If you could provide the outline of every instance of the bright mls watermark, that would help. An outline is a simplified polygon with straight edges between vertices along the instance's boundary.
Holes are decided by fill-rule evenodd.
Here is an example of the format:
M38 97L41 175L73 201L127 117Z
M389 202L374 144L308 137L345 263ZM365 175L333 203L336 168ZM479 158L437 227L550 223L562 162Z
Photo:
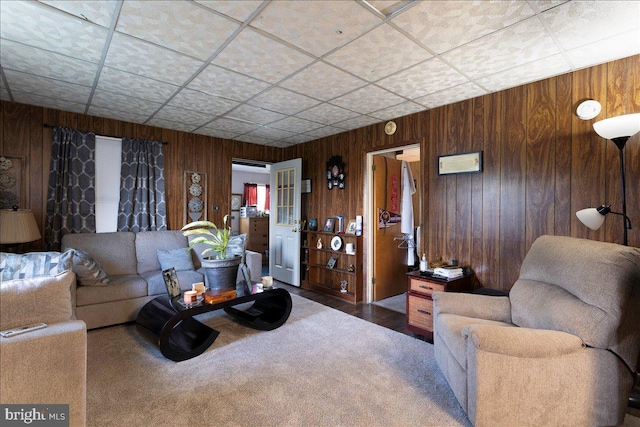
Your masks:
M2 404L0 407L0 426L25 426L48 427L69 427L69 404Z

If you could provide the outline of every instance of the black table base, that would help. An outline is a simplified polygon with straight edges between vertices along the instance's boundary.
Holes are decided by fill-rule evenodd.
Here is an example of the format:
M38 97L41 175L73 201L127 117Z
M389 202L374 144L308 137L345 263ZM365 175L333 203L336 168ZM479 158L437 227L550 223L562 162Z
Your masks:
M208 304L204 303L190 308L182 308L176 298L172 299L168 296L161 296L147 303L140 311L136 320L136 327L139 334L158 347L164 357L174 361L182 361L198 356L211 346L220 332L192 318L199 314L221 309L242 323L259 330L267 331L275 329L284 324L289 317L292 307L291 297L288 290L278 288L258 293L245 295L231 300L215 304ZM234 306L253 301L252 305L245 309L239 309Z

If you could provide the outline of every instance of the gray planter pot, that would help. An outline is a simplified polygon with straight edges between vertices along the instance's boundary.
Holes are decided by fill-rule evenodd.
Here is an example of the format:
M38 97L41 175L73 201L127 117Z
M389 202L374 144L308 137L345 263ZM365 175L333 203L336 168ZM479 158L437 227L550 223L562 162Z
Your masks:
M229 256L225 259L204 259L201 263L205 272L208 288L212 290L227 289L235 289L239 265L241 261L242 257L238 255L233 256Z

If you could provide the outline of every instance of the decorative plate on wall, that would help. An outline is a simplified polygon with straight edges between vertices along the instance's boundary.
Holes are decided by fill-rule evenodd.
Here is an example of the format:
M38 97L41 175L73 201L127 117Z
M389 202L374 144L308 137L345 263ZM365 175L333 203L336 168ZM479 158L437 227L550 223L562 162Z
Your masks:
M183 217L183 226L190 222L201 220L207 220L207 178L205 173L190 171L184 171Z

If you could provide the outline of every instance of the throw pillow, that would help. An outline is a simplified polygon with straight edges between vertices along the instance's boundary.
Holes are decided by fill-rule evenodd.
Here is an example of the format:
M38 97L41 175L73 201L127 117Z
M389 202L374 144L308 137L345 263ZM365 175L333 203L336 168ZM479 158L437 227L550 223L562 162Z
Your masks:
M173 267L177 271L195 270L190 251L189 253L186 247L171 250L157 249L158 260L162 271L169 269Z
M247 234L239 234L241 235L231 236L227 248L227 256L230 257L234 255L238 255L242 256L242 263L246 262L245 261L245 250L246 240Z
M85 286L107 286L109 281L109 277L102 265L89 254L87 252L77 249L69 249L69 251L73 251L73 270L77 276L78 284Z
M75 276L68 270L53 277L48 276L4 281L0 282L0 331L42 322L47 324L70 320L72 315L71 296L71 287Z
M0 279L5 280L22 279L43 276L54 276L70 268L71 266L71 260L64 254L54 251L47 252L33 252L24 254L0 253Z

